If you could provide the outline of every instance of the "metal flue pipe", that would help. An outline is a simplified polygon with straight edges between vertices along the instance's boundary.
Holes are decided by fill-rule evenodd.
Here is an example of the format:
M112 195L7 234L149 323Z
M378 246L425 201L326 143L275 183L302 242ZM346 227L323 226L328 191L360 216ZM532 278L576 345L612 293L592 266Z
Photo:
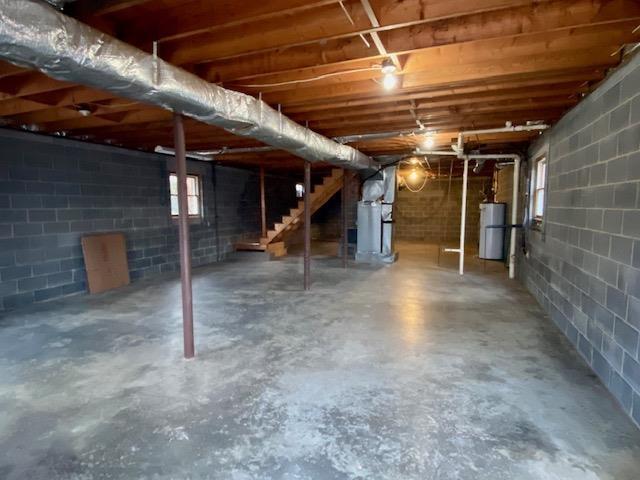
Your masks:
M78 0L44 0L48 3L57 8L61 10L65 8L66 4L73 3Z
M111 92L115 95L158 106L226 130L234 134L253 138L312 162L323 161L343 168L373 170L376 166L371 158L357 150L329 139L296 123L262 101L251 96L219 87L165 61L112 37L61 13L40 0L0 0L0 58L20 66L37 69L56 79L77 83Z

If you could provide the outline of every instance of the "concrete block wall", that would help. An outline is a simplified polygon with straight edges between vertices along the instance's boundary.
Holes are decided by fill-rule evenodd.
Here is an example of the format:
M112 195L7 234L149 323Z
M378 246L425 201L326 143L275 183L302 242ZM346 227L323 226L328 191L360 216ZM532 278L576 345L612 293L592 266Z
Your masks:
M173 168L168 157L7 130L0 130L0 270L0 309L10 309L70 294L86 291L86 276L80 241L82 234L120 230L125 233L132 281L179 269L177 226L170 216L169 205L168 174ZM231 251L235 242L248 235L257 236L259 229L258 180L254 173L243 170L220 167L201 162L189 162L189 172L201 175L203 194L203 219L191 225L192 258L194 266L215 262Z
M636 57L619 69L530 148L530 160L546 153L548 157L548 189L545 219L541 229L527 228L527 256L520 255L521 279L626 411L640 426L640 57ZM527 170L530 177L534 166L531 161Z
M462 178L452 178L449 200L447 202L448 179L428 180L423 190L414 193L405 188L399 190L395 206L396 238L400 240L410 240L434 243L444 242L451 243L459 243L462 184ZM479 205L484 199L482 192L491 185L491 179L487 177L476 177L470 176L468 183L467 214L466 223L466 243L477 245L479 238L479 220L480 216Z
M267 229L273 228L274 223L281 221L283 215L288 214L290 209L296 207L299 199L296 197L295 184L302 181L295 175L286 175L281 172L275 172L265 171L265 190ZM300 177L303 177L301 172Z
M495 181L494 185L495 191L495 202L500 203L506 203L505 215L507 223L510 223L511 215L511 205L513 201L513 166L509 165L495 172L494 177Z

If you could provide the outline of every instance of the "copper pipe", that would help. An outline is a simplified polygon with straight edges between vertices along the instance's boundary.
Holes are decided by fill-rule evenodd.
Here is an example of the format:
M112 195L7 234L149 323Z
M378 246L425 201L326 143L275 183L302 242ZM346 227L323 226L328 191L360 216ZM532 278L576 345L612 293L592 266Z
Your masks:
M184 127L182 115L174 114L174 144L177 169L179 214L178 218L181 279L183 318L184 358L194 358L195 353L194 342L193 319L191 261L191 254L189 232L186 156Z
M311 237L311 208L310 204L311 184L311 164L309 161L305 161L304 168L304 290L309 290L311 282L310 277L310 259Z
M264 167L260 166L260 195L261 217L261 237L264 238L267 236L266 215L265 187L265 176Z

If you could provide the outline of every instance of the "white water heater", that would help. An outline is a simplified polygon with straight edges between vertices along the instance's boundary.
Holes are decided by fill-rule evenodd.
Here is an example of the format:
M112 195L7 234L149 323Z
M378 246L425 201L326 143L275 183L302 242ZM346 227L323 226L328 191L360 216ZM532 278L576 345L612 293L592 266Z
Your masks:
M480 206L480 228L479 251L479 258L483 259L500 260L504 260L504 246L505 218L506 204L502 203L482 203Z

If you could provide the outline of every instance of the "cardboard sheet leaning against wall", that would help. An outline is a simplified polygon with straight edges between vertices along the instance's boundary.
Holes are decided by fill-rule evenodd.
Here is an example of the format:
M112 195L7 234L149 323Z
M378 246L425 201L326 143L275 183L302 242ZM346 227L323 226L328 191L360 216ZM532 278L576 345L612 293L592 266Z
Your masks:
M93 294L120 287L130 283L125 237L123 233L105 233L103 234L95 234L82 237L82 246L87 276L89 292Z

